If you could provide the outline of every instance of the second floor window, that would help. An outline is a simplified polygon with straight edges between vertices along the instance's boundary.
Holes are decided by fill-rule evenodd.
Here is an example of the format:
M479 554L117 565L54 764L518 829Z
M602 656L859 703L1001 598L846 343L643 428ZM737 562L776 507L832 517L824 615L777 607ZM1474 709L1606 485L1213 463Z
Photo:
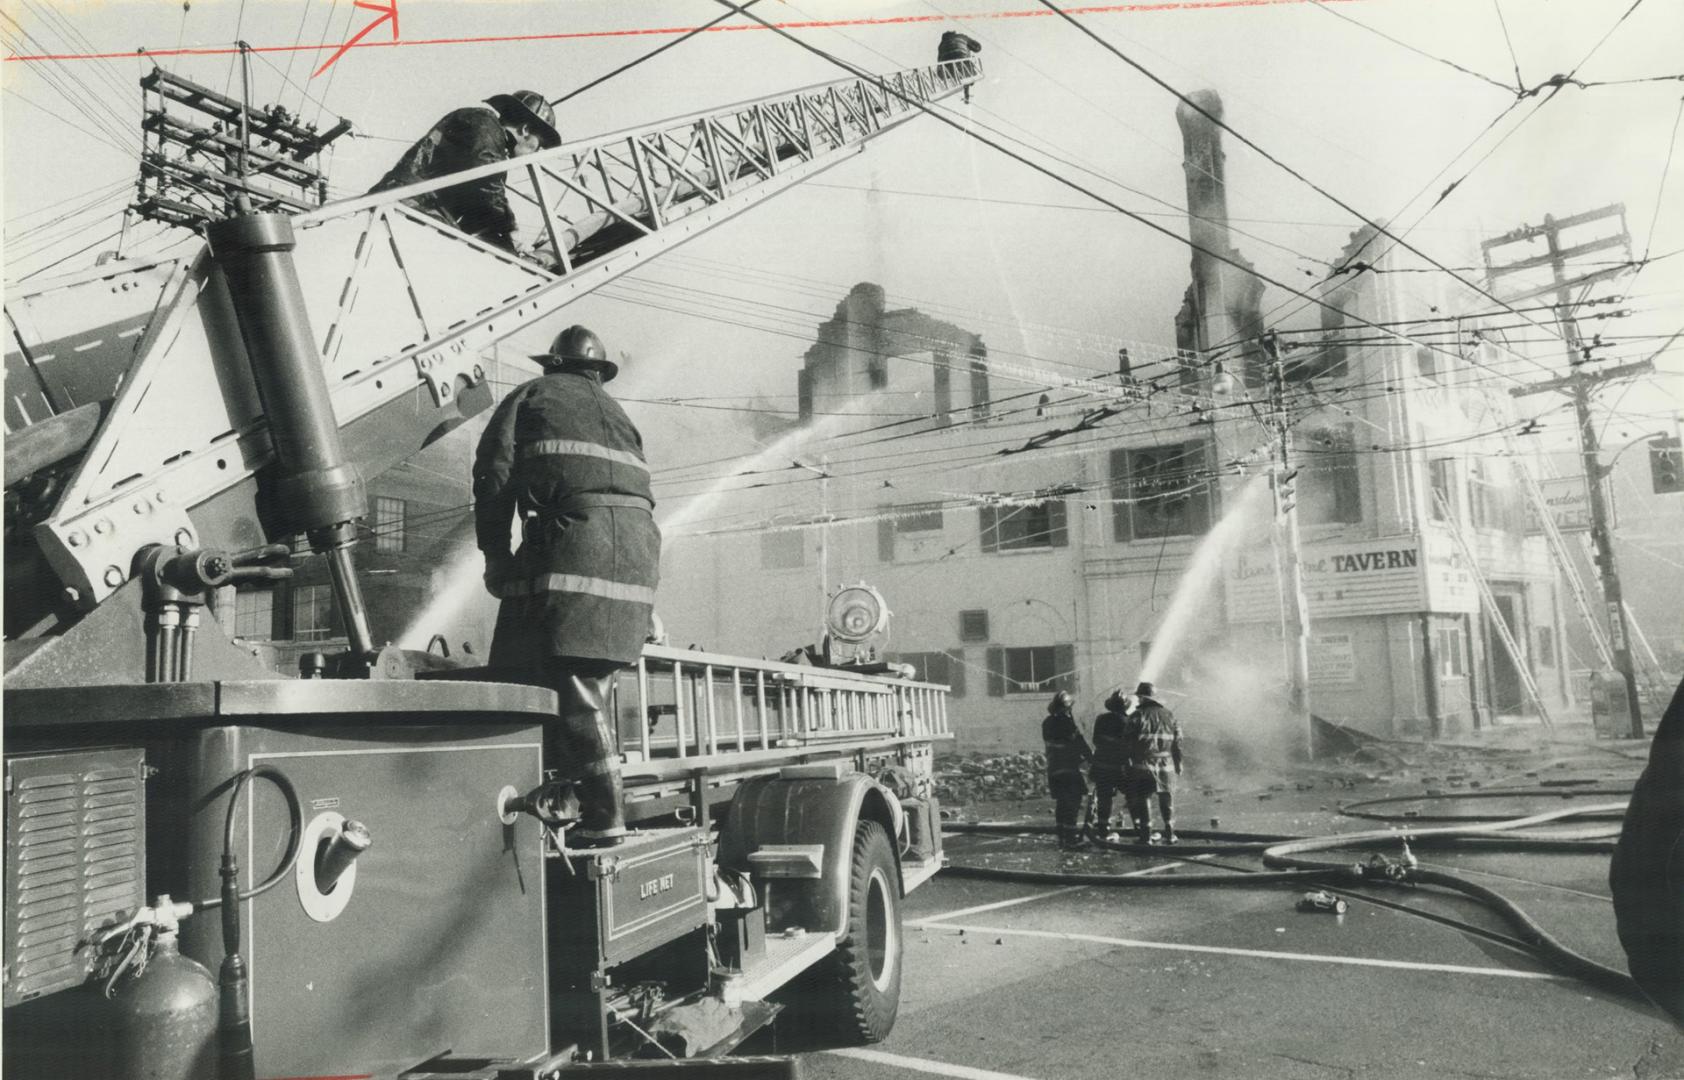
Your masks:
M988 691L990 696L1048 693L1063 689L1075 692L1077 685L1074 668L1074 647L1068 644L1024 647L992 647L987 650Z
M1210 527L1212 515L1211 481L1208 476L1206 444L1202 442L1113 450L1111 456L1114 534L1119 541L1204 534Z
M944 512L940 503L882 507L883 516L878 521L879 558L886 563L895 559L897 536L907 535L910 540L939 540L944 524Z
M981 547L984 552L1023 550L1063 547L1068 545L1067 514L1064 499L1052 499L1040 503L1024 506L981 506L980 513Z
M1303 434L1296 439L1300 474L1297 479L1296 490L1300 519L1305 524L1359 523L1362 519L1359 465L1350 428L1314 430Z

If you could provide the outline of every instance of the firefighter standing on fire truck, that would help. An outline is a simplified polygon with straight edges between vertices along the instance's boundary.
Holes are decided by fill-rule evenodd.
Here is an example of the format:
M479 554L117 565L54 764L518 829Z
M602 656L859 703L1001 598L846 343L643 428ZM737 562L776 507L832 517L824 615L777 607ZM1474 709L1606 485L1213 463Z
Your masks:
M536 356L546 373L512 391L493 414L479 445L473 472L477 544L485 556L487 589L502 599L491 647L490 666L556 690L560 697L559 737L546 753L563 761L563 776L573 780L583 816L573 835L586 846L615 844L625 834L619 762L607 699L615 672L636 662L649 632L659 567L661 536L652 516L653 499L639 431L602 386L618 373L597 336L582 326L562 331L547 354ZM524 540L511 555L511 519L519 516Z

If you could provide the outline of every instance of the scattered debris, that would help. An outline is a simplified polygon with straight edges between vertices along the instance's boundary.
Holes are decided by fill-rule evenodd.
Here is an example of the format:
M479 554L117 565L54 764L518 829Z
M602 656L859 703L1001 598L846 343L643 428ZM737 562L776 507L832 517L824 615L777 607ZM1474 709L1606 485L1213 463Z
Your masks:
M1348 901L1325 890L1316 890L1305 893L1296 903L1297 910L1301 912L1322 912L1343 915L1348 909Z

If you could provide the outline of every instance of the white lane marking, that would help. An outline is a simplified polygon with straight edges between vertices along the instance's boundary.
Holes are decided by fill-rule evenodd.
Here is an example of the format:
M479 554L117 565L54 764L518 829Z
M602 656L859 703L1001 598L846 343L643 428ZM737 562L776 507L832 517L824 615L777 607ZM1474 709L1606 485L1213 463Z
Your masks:
M833 1055L873 1062L907 1070L966 1080L1031 1080L1024 1076L919 1058L910 1057L864 1048L847 1048L827 1051Z
M935 923L958 917L1055 897L1084 889L1091 886L1069 886L1046 892L966 908L918 919L908 921L909 925L921 925Z
M941 924L952 918L1008 907L1039 900L1046 899L1093 887L1084 884L1056 889L1050 892L1031 895L953 911L918 919L907 921L907 925L919 926ZM1123 877L1145 876L1175 867L1177 863L1165 863L1112 876Z
M1440 972L1550 981L1572 981L1570 977L1551 973L1458 965L1293 952L1148 941L1085 934L969 925L946 924L943 928L976 933L1086 942L1123 947L1288 960L1329 964Z

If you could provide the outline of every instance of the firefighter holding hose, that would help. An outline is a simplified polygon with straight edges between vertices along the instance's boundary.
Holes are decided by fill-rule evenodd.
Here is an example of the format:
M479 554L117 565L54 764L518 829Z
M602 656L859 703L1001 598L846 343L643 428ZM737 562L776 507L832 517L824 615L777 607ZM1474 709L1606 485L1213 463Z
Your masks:
M1082 846L1079 818L1081 804L1087 793L1087 784L1081 768L1092 759L1092 752L1074 719L1072 694L1061 690L1052 698L1042 725L1048 787L1055 802L1055 821L1061 850L1079 850Z
M1136 704L1124 725L1124 742L1127 759L1125 795L1130 813L1134 820L1138 841L1143 844L1151 843L1151 815L1149 803L1155 793L1163 824L1163 838L1166 844L1176 844L1173 807L1174 779L1182 770L1181 729L1171 710L1155 699L1155 686L1144 680L1135 689Z
M1118 838L1112 827L1112 812L1116 795L1123 793L1127 804L1127 783L1125 772L1128 761L1128 750L1125 737L1132 704L1119 688L1106 699L1104 711L1096 717L1093 729L1093 760L1091 775L1095 790L1095 812L1094 831L1097 838L1110 841Z
M510 678L553 688L560 697L560 716L545 756L562 763L561 775L574 782L582 816L574 835L583 847L617 845L625 833L619 760L608 698L615 672L636 663L650 629L661 547L640 433L602 386L618 373L595 333L574 325L557 336L549 352L535 357L545 373L515 389L496 409L480 442L473 471L477 544L485 556L485 586L501 603L491 646L490 667L507 671ZM518 518L523 538L518 551L511 553L511 523Z

